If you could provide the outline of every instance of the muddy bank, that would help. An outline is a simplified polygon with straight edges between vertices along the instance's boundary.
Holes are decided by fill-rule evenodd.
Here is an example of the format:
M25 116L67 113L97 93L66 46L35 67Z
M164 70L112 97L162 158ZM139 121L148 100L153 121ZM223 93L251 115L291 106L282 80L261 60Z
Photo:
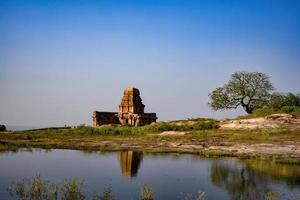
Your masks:
M287 158L296 160L300 163L300 144L291 142L283 144L278 144L262 143L258 144L238 143L232 143L219 140L219 141L210 142L203 140L195 140L188 142L178 142L162 141L158 142L140 141L109 141L107 140L94 142L92 141L83 141L74 139L67 141L55 141L51 143L47 142L43 142L43 140L33 141L24 140L20 141L2 140L0 145L10 146L16 148L43 148L48 149L52 148L59 149L94 150L115 151L130 150L160 153L183 153L198 154L210 156L223 156L234 157L255 158L259 157L272 158Z
M222 155L235 156L244 156L246 155L250 157L265 156L288 157L296 159L300 161L300 144L270 144L266 143L260 144L251 144L243 143L235 144L227 142L222 143L210 144L195 141L186 143L178 142L170 142L164 141L156 143L130 143L126 142L120 143L105 141L99 143L93 144L87 144L83 143L78 145L83 146L83 147L87 145L96 149L105 147L105 149L126 150L136 150L154 152L166 152L189 153L196 154L198 153L203 154L207 153L208 154L213 153Z

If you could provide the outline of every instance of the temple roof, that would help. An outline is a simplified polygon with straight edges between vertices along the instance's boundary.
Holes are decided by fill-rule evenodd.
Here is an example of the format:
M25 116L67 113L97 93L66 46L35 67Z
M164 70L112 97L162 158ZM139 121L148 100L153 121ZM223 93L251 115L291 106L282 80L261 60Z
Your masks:
M124 90L124 95L133 94L139 95L140 94L138 89L133 87L129 87Z

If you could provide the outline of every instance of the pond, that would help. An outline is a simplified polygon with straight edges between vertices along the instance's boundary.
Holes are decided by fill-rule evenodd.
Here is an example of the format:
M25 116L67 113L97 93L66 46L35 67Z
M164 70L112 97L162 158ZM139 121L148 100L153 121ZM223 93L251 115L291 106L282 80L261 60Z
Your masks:
M243 161L231 158L213 159L202 158L195 155L171 154L154 154L130 151L118 152L88 152L73 150L48 150L34 149L32 150L23 150L15 152L4 152L0 153L0 199L11 199L6 189L14 182L24 179L29 179L39 176L44 179L56 183L69 179L77 178L84 181L85 185L83 191L90 197L93 192L101 193L106 187L111 187L113 195L116 199L138 199L141 186L145 184L153 188L155 199L183 199L188 193L195 194L199 191L205 192L207 199L264 199L270 190L280 194L280 199L300 199L300 166L286 165L280 165L272 162L254 161Z

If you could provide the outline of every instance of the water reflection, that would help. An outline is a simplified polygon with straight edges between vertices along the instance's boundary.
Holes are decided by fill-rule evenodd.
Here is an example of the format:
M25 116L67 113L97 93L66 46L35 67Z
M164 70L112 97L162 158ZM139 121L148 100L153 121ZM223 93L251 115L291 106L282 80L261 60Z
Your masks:
M13 153L0 153L0 199L9 199L6 188L16 181L30 179L39 174L44 180L48 180L54 183L59 183L64 180L68 180L75 177L79 180L85 180L87 194L92 194L111 185L115 199L138 199L139 195L139 188L141 184L147 184L153 188L155 193L155 199L178 199L185 196L184 194L196 194L197 191L204 191L207 195L208 199L265 199L270 190L279 192L283 195L279 197L284 200L291 199L300 199L300 167L296 165L280 165L270 161L269 162L253 160L247 160L243 161L235 159L214 159L200 158L197 156L178 154L165 154L147 153L128 151L123 152L91 151L57 150L47 151L39 149L26 149ZM90 195L88 199L93 198Z
M253 160L244 162L247 166L253 170L254 170L262 176L269 176L272 180L281 182L285 182L287 186L291 189L295 188L300 186L300 167L297 165L290 165L278 164L274 162L269 162Z
M266 199L266 194L268 194L272 191L280 192L275 189L273 184L275 180L282 182L292 189L299 186L300 175L293 172L298 172L300 167L290 166L279 166L275 163L271 164L266 164L266 162L250 161L242 163L235 160L220 160L212 162L211 169L211 180L213 184L226 190L231 197L231 199L254 199L258 200L262 199Z
M266 176L261 176L256 173L250 168L244 165L237 166L235 162L226 160L228 161L218 161L212 163L211 168L211 179L212 183L224 189L228 192L232 199L257 199L255 200L265 199L264 195L270 190Z
M119 159L122 175L131 178L137 176L137 173L140 166L141 162L143 158L143 153L141 152L129 151L119 152Z

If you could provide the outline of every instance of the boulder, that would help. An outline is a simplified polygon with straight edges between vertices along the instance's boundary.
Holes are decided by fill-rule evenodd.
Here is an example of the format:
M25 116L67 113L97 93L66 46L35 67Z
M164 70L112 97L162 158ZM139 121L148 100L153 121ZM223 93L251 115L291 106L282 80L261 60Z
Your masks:
M274 114L266 116L265 119L273 121L277 121L279 122L288 124L291 123L291 122L294 117L292 115L283 113L277 113L279 114Z

